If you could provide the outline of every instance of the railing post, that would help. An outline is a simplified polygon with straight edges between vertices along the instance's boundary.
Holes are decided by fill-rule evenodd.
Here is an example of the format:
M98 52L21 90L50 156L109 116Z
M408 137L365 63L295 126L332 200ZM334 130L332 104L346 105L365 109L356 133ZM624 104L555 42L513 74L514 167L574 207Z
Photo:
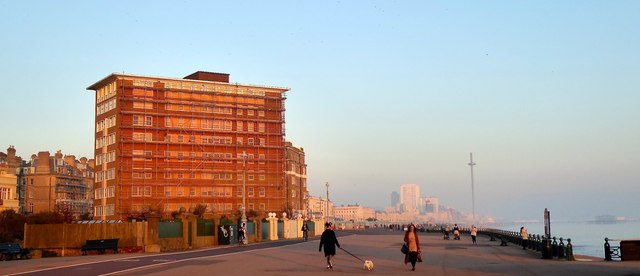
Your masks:
M560 241L558 249L558 258L565 258L565 247L562 236L561 238L560 236Z
M576 260L573 254L572 244L571 243L571 239L569 238L567 239L566 252L566 256L568 261L574 261Z
M606 236L605 239L604 249L605 253L605 261L612 261L611 251L610 248L609 240Z
M552 259L552 254L551 241L545 237L543 239L543 244L541 249L542 253L542 259Z
M556 239L556 237L553 237L552 248L552 255L553 257L557 257L558 255L558 245Z
M538 235L540 234L536 235L536 248L535 248L537 252L541 252L542 250L542 240L540 235Z

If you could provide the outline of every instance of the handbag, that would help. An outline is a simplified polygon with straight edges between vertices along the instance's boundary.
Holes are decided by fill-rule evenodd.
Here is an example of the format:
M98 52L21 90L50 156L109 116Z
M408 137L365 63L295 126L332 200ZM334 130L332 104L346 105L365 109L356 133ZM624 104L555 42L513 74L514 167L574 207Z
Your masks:
M404 244L403 245L401 249L401 251L403 254L407 254L409 249L408 248L407 244L406 243Z
M422 262L423 261L421 255L421 254L419 251L417 255L417 260L418 262Z

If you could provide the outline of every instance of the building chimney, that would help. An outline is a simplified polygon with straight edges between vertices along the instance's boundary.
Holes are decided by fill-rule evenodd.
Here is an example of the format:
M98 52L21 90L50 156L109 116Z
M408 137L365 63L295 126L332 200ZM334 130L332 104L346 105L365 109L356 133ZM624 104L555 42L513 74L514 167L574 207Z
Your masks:
M76 167L76 159L74 155L66 155L64 158L65 164L66 162L69 166Z
M50 153L47 151L43 151L38 153L36 170L36 174L49 174L51 173L50 166Z

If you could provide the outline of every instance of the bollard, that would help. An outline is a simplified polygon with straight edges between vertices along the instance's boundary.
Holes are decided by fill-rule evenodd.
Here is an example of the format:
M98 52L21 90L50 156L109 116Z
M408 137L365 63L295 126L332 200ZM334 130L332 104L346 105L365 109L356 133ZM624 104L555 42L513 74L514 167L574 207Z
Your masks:
M569 238L567 239L566 252L566 257L568 261L574 261L576 260L573 254L572 244L571 243L571 239Z
M556 239L556 237L553 237L552 248L552 255L553 257L557 257L558 255L558 245Z
M535 235L536 239L535 249L537 252L541 252L542 250L542 240L540 235Z
M558 259L565 258L565 246L563 242L563 238L561 236L560 238L560 242L558 248Z
M605 255L605 261L612 261L612 258L610 249L610 245L608 241L609 240L606 236L605 239L604 249Z
M542 259L552 259L552 253L551 244L551 240L546 238L544 238L542 242Z

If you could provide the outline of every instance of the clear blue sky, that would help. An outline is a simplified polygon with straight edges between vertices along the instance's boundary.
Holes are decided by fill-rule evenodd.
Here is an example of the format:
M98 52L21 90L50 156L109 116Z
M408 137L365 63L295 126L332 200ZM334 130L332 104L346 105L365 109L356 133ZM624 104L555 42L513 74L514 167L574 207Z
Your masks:
M404 183L420 184L423 195L439 196L443 204L471 212L469 153L474 152L475 166L476 208L478 214L517 219L541 219L543 208L549 208L557 219L580 219L606 214L640 217L640 169L637 162L640 155L640 1L241 1L198 2L186 1L0 1L0 89L4 116L0 138L1 149L13 144L24 159L41 150L86 156L92 155L94 111L93 94L86 87L113 72L180 78L198 70L230 73L232 82L290 87L287 103L287 139L306 150L308 166L308 184L313 195L325 194L324 182L329 182L332 199L338 204L359 204L379 208L389 205L391 193Z

